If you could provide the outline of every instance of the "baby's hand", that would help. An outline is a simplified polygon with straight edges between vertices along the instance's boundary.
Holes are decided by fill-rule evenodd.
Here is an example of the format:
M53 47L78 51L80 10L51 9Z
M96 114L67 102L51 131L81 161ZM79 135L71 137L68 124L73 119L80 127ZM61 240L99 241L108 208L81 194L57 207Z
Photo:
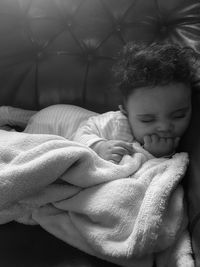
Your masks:
M95 144L91 147L100 157L106 160L108 160L118 164L121 160L123 156L129 154L130 156L133 152L132 144L124 141L114 140L110 140L106 141L101 141Z
M179 137L173 138L162 138L155 134L151 134L153 135L148 135L144 136L144 148L149 152L156 157L160 157L167 156L173 153L175 150L178 144L180 139Z

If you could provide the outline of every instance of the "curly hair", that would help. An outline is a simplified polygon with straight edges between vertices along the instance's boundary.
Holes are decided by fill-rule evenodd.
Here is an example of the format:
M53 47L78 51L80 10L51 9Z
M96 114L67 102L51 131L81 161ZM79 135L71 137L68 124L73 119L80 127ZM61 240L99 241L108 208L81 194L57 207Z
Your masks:
M193 83L195 83L197 74L197 59L195 51L191 48L187 47L181 47L177 44L163 43L154 43L150 44L144 43L137 43L131 42L124 46L124 47L120 54L119 59L113 69L115 76L117 79L117 88L119 88L122 94L125 98L129 96L129 94L133 92L134 89L142 87L164 85L174 82L180 83L179 82L187 84L192 87Z

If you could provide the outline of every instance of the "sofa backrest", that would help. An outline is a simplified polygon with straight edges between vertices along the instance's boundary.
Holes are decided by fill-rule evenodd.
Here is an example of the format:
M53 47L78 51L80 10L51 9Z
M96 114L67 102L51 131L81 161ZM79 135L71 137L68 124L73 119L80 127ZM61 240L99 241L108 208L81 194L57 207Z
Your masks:
M0 97L0 105L9 105L31 109L40 109L49 105L60 103L75 104L99 112L116 109L120 101L120 96L115 87L112 71L113 64L122 46L129 41L140 40L148 42L167 40L192 47L200 53L200 4L198 0L95 0L1 0L0 5L0 86L1 90Z

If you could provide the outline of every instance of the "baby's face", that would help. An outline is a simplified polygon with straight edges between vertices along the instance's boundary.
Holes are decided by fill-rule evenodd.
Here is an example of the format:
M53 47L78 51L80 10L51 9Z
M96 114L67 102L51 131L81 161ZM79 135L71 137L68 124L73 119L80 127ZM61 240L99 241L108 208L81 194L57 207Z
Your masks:
M181 137L187 128L188 127L191 115L191 89L184 84L180 83L175 83L163 86L149 87L139 88L134 91L129 97L127 101L126 106L129 122L134 136L136 140L142 144L144 143L143 139L145 135L150 135L155 134L160 137L169 138Z

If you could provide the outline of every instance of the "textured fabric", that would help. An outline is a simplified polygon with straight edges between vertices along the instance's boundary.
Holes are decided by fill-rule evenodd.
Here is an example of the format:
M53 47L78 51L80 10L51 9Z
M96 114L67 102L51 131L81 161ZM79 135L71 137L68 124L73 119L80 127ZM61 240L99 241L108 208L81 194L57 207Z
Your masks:
M61 105L56 105L50 106L38 112L33 116L29 119L27 126L23 132L29 133L42 134L51 134L58 135L64 137L68 139L72 139L73 135L81 124L91 116L97 115L97 113L87 110L77 106L69 105L63 105L59 104Z
M162 159L154 158L137 143L133 145L135 152L133 156L125 156L119 166L102 159L90 149L82 145L54 135L38 135L13 132L0 131L0 222L4 223L13 220L25 223L39 223L43 228L64 241L88 253L123 266L138 267L152 267L154 257L158 257L158 267L172 267L182 267L180 259L184 257L188 267L194 267L191 255L191 248L182 236L187 237L183 231L186 227L184 202L182 188L178 184L183 177L188 163L187 153L176 154L172 159Z
M12 129L13 126L18 126L24 128L24 132L31 133L44 134L53 134L62 136L69 139L72 139L72 137L80 125L91 116L97 115L97 113L87 110L77 106L69 105L63 105L53 105L44 109L40 111L34 111L16 108L9 106L0 106L0 128L2 129L8 126L8 130Z
M0 107L0 126L10 125L21 126L25 128L24 132L36 134L53 134L65 137L65 138L79 142L88 146L90 146L101 140L123 140L129 142L133 142L134 139L131 131L127 117L120 111L112 111L100 114L87 110L77 106L69 105L58 105L53 105L39 111L32 111L16 108L4 106Z
M128 118L120 111L110 111L97 116L92 117L90 118L78 128L76 133L73 138L73 140L81 143L84 144L89 147L98 142L102 140L121 140L129 142L133 142L134 138L132 134L131 129L129 125Z

